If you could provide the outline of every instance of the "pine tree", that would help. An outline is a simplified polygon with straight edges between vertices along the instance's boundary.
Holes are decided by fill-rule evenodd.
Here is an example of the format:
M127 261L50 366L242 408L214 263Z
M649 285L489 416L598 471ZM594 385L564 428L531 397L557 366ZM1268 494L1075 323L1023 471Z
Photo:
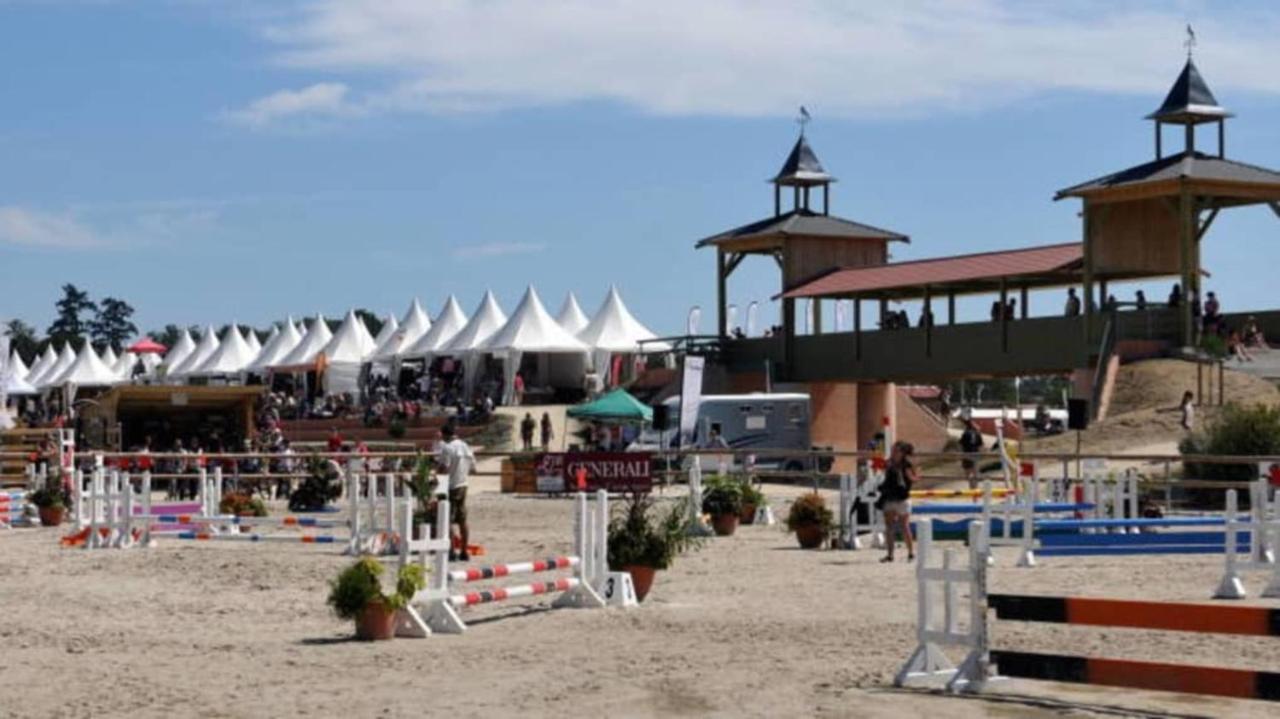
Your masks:
M131 320L134 310L127 302L111 297L103 299L97 310L96 316L89 326L94 343L100 346L110 346L118 353L127 341L137 334L138 330Z
M49 339L61 343L74 341L78 347L88 333L90 323L81 317L82 315L96 311L97 307L89 298L88 293L79 289L74 285L68 283L62 287L64 295L56 304L57 317L48 329Z
M9 338L12 349L17 351L24 361L29 364L34 361L41 349L41 342L36 332L35 328L18 319L12 319L4 325L4 335Z

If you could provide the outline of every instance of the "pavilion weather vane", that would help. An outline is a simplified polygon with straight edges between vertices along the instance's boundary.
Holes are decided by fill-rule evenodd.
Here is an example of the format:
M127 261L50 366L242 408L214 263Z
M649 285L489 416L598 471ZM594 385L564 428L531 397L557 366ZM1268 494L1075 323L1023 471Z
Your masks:
M1186 26L1186 38L1183 44L1187 51L1188 60L1192 59L1193 52L1197 42L1197 38L1192 25L1188 23Z
M796 119L796 121L800 129L800 135L804 136L806 125L811 121L811 117L806 108L802 105L799 109L799 113Z

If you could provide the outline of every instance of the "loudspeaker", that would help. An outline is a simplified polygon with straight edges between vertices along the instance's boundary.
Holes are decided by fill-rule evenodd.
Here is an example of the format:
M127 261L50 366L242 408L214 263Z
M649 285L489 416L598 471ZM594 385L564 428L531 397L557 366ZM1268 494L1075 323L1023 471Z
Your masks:
M670 410L669 406L665 404L659 404L653 407L653 411L652 428L658 431L664 431L670 428Z
M1081 398L1082 399L1068 399L1068 429L1075 430L1082 430L1087 429L1088 424L1089 406L1089 400Z

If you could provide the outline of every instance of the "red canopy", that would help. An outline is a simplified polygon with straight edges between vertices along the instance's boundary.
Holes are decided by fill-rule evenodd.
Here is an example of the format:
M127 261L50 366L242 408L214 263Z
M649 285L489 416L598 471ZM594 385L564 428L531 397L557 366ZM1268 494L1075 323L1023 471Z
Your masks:
M165 346L149 338L144 338L125 349L126 351L138 354L145 354L149 353L158 354L162 354L168 350Z

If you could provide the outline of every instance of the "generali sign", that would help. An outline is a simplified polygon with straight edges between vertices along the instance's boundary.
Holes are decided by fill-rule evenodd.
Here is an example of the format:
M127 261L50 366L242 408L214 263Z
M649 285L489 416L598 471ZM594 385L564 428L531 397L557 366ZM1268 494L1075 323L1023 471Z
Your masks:
M587 453L546 453L539 456L536 468L538 492L553 492L579 491L579 476L585 481L585 491L604 489L610 492L651 492L653 482L651 453L637 452L591 452Z

